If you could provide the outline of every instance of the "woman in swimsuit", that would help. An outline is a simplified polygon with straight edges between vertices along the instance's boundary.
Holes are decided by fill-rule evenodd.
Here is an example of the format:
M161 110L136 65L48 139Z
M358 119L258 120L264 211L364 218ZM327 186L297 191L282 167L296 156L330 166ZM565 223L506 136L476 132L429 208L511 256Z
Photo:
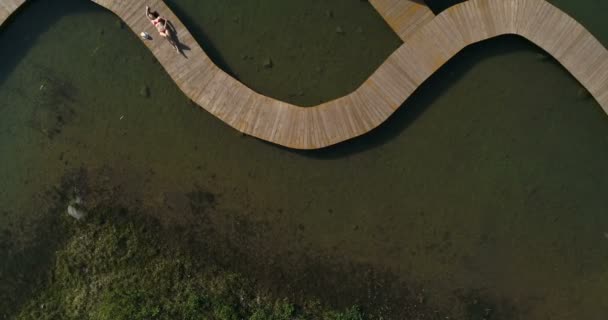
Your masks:
M150 21L156 28L160 35L168 40L171 45L175 48L178 53L180 52L179 47L174 38L175 31L172 27L168 20L161 17L156 11L152 12L148 6L146 6L146 15Z

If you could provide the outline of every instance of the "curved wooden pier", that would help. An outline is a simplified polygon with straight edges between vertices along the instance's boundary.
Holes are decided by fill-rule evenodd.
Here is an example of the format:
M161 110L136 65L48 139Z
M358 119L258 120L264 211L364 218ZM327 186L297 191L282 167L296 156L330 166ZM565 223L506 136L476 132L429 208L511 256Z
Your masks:
M190 47L187 59L179 55L162 39L144 42L184 93L203 108L241 132L287 147L299 149L316 149L342 142L370 131L382 123L431 75L447 61L466 46L490 38L506 34L520 35L542 48L558 60L593 96L608 114L608 51L583 27L573 19L544 0L471 0L450 8L433 18L418 5L408 0L372 0L373 4L405 42L356 90L345 96L314 107L302 108L257 93L228 75L214 64L179 20L161 0L92 0L117 14L138 35L142 30L154 35L155 31L144 15L146 3L172 21L178 31L180 42Z

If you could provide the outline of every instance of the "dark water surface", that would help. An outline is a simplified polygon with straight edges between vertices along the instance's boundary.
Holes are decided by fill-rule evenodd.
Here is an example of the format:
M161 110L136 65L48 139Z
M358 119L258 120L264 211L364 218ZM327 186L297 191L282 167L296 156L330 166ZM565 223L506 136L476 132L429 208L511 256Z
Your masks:
M171 0L167 2L204 46L218 64L225 70L250 87L261 93L302 106L314 105L342 96L355 90L402 42L367 1L351 0L268 1L264 0L219 0L197 1Z
M34 1L0 31L0 255L3 299L17 299L13 289L33 286L27 273L53 254L54 235L47 209L55 204L46 196L68 171L82 169L115 185L136 205L172 226L191 229L220 261L284 295L316 295L334 304L383 303L409 291L420 303L460 318L482 319L476 308L491 308L491 319L604 319L608 311L608 166L608 117L564 69L526 41L513 37L498 38L464 50L421 87L384 126L363 137L322 151L295 152L241 135L197 107L191 105L133 33L118 22L116 17L86 1L66 0L59 7L55 1ZM283 98L294 83L306 89L301 104L342 95L396 45L393 34L366 37L370 49L383 47L382 52L357 53L342 61L343 41L359 23L379 23L367 3L353 0L352 20L345 19L347 1L312 2L310 10L289 21L305 40L300 51L297 44L278 45L274 22L256 22L243 31L219 25L233 21L260 21L265 13L249 10L245 1L171 1L197 24L235 75ZM606 4L600 1L554 1L586 25L604 44L608 43ZM251 39L256 59L269 54L276 65L260 73L252 66L237 61L244 45L232 39ZM191 223L197 219L196 194L212 192L216 203L203 226ZM309 24L329 9L347 32L338 35L325 24ZM304 66L315 59L327 59L320 62L331 76L312 76ZM282 71L283 62L303 56L302 74ZM252 1L252 6L281 8L283 1ZM284 87L277 85L273 72L282 72ZM150 97L140 95L143 86L149 87ZM329 34L324 40L317 43L314 36ZM216 23L198 20L216 16Z

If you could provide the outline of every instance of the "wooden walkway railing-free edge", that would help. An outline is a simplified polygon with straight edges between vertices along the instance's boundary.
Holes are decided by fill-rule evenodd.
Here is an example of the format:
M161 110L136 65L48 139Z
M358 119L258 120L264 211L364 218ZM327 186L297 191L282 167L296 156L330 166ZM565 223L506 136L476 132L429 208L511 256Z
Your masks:
M173 22L179 34L179 40L190 48L187 59L179 55L164 41L157 40L144 42L183 92L200 106L239 131L264 140L295 149L314 149L326 147L358 136L370 131L386 120L425 80L462 49L471 44L505 34L519 35L539 46L561 63L592 95L603 109L608 114L608 50L575 20L544 0L472 0L453 6L435 17L427 8L408 0L371 0L374 6L404 42L360 87L346 96L309 108L298 107L257 93L224 72L211 61L182 23L161 0L91 0L117 14L137 34L144 30L154 35L153 27L144 15L145 5L149 5ZM24 2L16 0L0 0L13 3Z
M0 26L22 5L27 1L25 0L0 0Z

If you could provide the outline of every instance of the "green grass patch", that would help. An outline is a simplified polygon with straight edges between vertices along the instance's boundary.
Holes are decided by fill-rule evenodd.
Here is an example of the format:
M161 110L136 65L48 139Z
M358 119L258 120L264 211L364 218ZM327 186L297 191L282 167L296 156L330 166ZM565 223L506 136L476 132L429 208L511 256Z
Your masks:
M277 320L308 319L339 320L361 320L366 318L356 306L343 311L326 310L319 301L297 305L286 299L261 294L250 279L243 275L224 270L191 254L177 241L179 234L170 234L154 220L138 215L112 212L93 213L85 222L67 221L69 239L55 252L55 260L45 285L18 313L17 319L106 319L111 320L164 319Z

